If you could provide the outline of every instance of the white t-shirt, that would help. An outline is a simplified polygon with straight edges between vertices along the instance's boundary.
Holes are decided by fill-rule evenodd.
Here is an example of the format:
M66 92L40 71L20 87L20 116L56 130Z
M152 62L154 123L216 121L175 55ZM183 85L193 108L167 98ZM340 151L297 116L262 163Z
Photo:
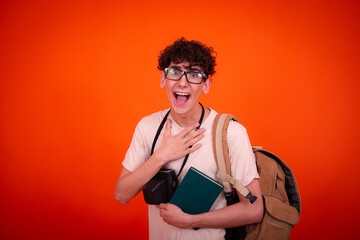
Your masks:
M245 186L249 184L254 178L259 178L256 167L255 159L246 130L242 125L231 120L228 129L228 140L231 169L231 174ZM134 171L149 158L153 141L158 128L163 118L169 109L152 114L143 118L138 124L135 130L131 144L122 163L125 168L130 171ZM225 229L201 228L198 230L177 228L164 222L159 214L159 210L154 205L149 205L148 211L149 217L149 237L151 240L172 239L176 240L217 239L224 239L225 233ZM187 162L179 177L179 181L181 181L191 166L195 167L209 176L219 181L221 180L217 177L218 169L214 158L212 138L212 129L214 120L217 113L213 109L200 127L206 129L205 136L201 141L202 147L196 151L190 154ZM226 200L222 191L210 210L211 211L226 207ZM180 169L184 158L167 163L164 167L174 169L177 174ZM175 121L172 121L171 135L176 135L185 128L179 126ZM164 129L160 135L154 150L159 148L162 138Z

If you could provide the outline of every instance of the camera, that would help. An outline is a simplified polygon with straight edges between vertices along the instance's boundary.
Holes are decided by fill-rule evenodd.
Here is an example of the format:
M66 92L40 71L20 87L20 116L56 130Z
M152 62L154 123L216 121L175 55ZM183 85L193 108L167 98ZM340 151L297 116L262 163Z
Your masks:
M146 204L155 205L162 203L168 203L175 192L178 184L178 180L174 170L172 169L161 169L150 181L146 183L142 190Z

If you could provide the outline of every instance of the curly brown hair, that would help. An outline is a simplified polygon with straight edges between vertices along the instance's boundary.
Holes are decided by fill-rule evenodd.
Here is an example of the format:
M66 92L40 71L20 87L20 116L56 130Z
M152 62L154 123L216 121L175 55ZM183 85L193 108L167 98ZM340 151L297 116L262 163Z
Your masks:
M163 70L170 66L171 62L176 63L180 63L186 61L190 64L189 69L193 66L199 66L207 77L211 77L215 72L216 60L216 53L211 46L209 47L202 43L194 40L189 41L182 37L174 42L173 44L168 46L163 50L160 53L158 60L158 69Z

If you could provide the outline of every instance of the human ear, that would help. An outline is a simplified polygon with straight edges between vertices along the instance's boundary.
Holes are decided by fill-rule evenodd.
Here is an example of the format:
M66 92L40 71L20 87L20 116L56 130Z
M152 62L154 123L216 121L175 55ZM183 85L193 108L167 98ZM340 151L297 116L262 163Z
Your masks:
M160 77L160 87L163 88L165 87L165 76L164 72L161 72Z
M209 78L204 82L203 89L203 93L206 94L209 92L211 85L212 80L213 79Z

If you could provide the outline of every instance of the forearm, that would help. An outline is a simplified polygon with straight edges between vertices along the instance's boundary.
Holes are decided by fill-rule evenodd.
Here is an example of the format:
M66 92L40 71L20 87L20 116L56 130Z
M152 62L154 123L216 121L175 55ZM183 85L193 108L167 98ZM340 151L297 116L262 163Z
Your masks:
M254 180L246 187L251 191L253 195L257 196L257 199L252 205L248 199L246 199L238 194L240 198L240 202L217 210L196 215L185 214L180 208L172 204L159 204L160 214L164 221L174 226L182 228L193 228L197 227L204 228L228 228L260 222L263 216L263 201L258 178Z
M210 228L228 228L246 225L254 223L261 221L263 213L263 208L259 205L261 201L255 201L259 203L256 205L251 205L250 203L242 202L234 204L230 206L225 207L221 209L196 215L190 215L189 220L191 227Z
M263 201L259 181L258 179L254 179L247 187L258 199L252 204L237 191L240 198L240 202L223 208L215 211L208 212L203 214L195 215L190 216L191 221L193 226L208 228L229 228L233 227L246 225L254 223L260 222L263 216Z
M154 153L148 160L133 172L128 171L127 169L123 169L117 182L115 190L115 199L121 203L121 204L125 204L139 193L143 187L161 168L165 163L164 161L159 158Z

